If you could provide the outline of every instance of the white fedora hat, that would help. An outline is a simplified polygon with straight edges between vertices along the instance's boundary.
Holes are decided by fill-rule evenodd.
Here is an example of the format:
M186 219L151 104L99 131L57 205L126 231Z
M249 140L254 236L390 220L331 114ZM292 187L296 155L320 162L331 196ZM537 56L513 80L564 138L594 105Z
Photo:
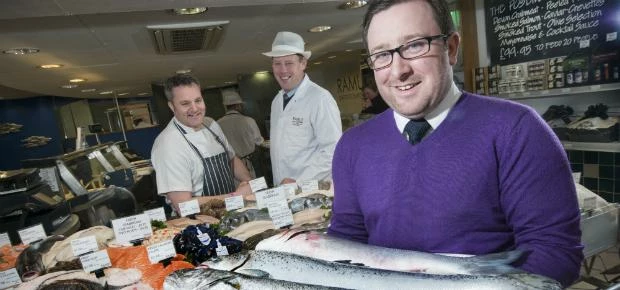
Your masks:
M244 103L241 98L239 94L234 90L230 89L226 89L221 92L223 99L223 105L227 106L229 105L240 104Z
M305 51L304 41L301 36L295 33L286 31L281 31L283 32L278 32L272 44L272 51L263 53L263 55L270 57L278 57L296 54L301 54L307 59L309 59L311 55L311 51Z

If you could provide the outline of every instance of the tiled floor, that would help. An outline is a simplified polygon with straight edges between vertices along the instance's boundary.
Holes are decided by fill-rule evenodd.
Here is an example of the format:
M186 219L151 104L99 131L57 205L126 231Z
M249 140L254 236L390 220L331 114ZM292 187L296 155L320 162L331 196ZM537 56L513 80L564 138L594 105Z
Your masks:
M592 269L590 276L600 281L592 281L591 283L587 282L588 280L585 269L585 267L582 267L582 276L586 278L566 289L573 290L581 290L604 289L620 282L620 259L618 251L619 251L618 246L616 246L603 252L596 256L592 265ZM614 268L616 274L609 274L605 275L600 272ZM591 257L587 259L588 265L591 261Z

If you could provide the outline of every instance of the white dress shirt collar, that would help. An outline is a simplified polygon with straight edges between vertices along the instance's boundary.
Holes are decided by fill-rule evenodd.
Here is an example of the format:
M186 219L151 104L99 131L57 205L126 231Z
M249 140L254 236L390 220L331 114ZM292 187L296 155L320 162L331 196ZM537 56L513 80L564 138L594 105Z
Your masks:
M458 100L462 93L453 81L451 88L447 95L434 110L428 113L425 117L426 121L430 124L432 129L434 130L444 121L450 110ZM394 111L394 116L397 127L399 132L403 132L406 125L410 119L403 116Z

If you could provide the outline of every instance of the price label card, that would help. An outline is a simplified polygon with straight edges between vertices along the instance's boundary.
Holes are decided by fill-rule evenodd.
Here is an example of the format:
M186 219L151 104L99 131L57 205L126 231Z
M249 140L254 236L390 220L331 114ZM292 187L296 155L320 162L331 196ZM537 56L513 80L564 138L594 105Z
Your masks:
M607 42L614 41L617 39L617 32L610 32L612 33L607 33L606 36L606 40Z
M258 209L267 208L269 204L278 202L282 201L286 203L286 197L284 192L281 187L274 188L265 190L255 193L256 197L256 205Z
M580 181L581 175L583 173L579 172L573 172L572 174L574 182L577 183L581 182Z
M584 48L590 47L590 40L588 39L584 40L581 40L579 43L580 50L582 48Z
M217 246L216 251L217 256L225 256L229 255L229 253L226 246L222 246L218 238L217 242Z
M34 226L17 231L23 244L29 244L33 242L45 239L47 236L43 227L41 224L39 224Z
M285 196L288 198L294 198L296 191L298 187L296 183L286 183L288 184L284 184L280 185L280 186L285 193Z
M106 250L101 250L96 252L80 256L80 261L85 272L89 273L101 269L106 268L111 266L111 263L108 254Z
M128 243L134 240L143 239L152 235L152 230L149 217L145 214L140 214L122 218L112 220L112 225L115 235L116 239L118 243Z
M0 271L0 289L4 289L21 284L22 282L15 268L11 268L9 269L4 271Z
M260 177L249 181L249 184L253 193L260 191L260 190L268 188L266 181L264 177Z
M565 88L561 89L561 92L564 93L570 93L571 91L571 89L569 88Z
M0 247L8 244L11 245L10 237L9 237L8 233L0 233Z
M236 195L231 197L225 198L225 203L226 209L227 211L231 211L237 209L243 208L244 207L244 203L243 196L241 195Z
M150 220L154 220L159 221L166 222L166 218L164 208L162 207L158 208L157 208L145 211L144 212L149 218Z
M87 236L87 237L76 239L71 241L71 245L73 252L74 256L80 256L87 253L94 252L98 251L99 249L95 236Z
M590 85L590 90L593 91L597 91L601 89L601 85L592 85L591 87Z
M596 197L587 197L589 198L585 198L583 202L583 208L586 210L595 209L596 207Z
M276 229L281 228L285 226L292 225L294 222L292 212L288 206L287 202L281 202L279 203L271 203L268 208L269 214L273 222Z
M195 214L200 212L200 209L199 204L197 199L193 199L188 201L180 203L179 204L180 215L183 217L190 215Z
M166 240L166 241L155 244L147 247L148 257L152 264L154 264L168 258L175 257L176 253L172 240Z
M307 180L301 182L300 185L302 192L306 193L307 192L317 191L319 188L318 184L318 180Z

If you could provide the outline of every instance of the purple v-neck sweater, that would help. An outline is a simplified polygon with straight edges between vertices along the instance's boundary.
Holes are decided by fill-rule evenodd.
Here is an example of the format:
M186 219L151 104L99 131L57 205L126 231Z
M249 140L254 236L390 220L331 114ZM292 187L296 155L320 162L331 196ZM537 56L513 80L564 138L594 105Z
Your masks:
M430 252L480 254L504 251L516 248L529 251L529 255L517 264L522 269L554 278L566 286L578 278L580 263L583 258L579 226L580 216L569 164L560 142L534 110L519 104L499 99L464 93L441 124L418 145L411 146L398 131L391 109L346 132L337 145L333 162L335 197L329 234L374 245Z

